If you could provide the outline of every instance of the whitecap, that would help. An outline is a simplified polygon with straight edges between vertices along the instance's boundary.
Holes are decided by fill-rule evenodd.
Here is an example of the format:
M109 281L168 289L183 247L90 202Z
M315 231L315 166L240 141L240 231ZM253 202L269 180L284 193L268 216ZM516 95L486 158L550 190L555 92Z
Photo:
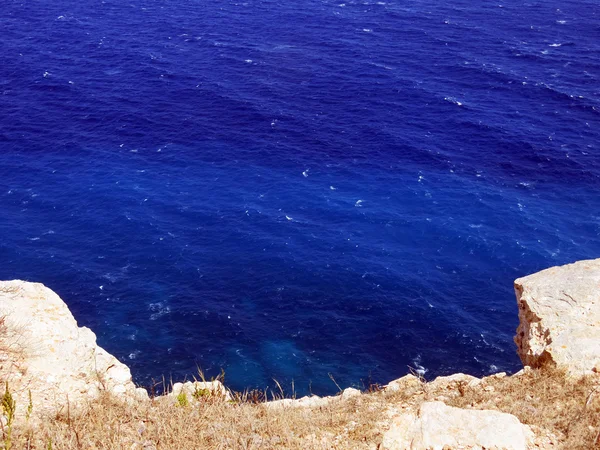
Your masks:
M246 63L251 63L254 61L251 59L247 59L243 61Z
M113 282L117 281L117 277L111 273L107 273L102 276L105 279L110 280L108 281Z
M333 186L329 186L330 190L337 190L337 188Z
M39 237L35 237L33 238L29 238L30 241L36 241L41 239Z
M363 202L364 201L360 199L356 201L355 206L356 207L361 207Z
M481 337L483 342L487 345L489 346L490 345L486 340L484 335L482 334L480 334Z
M566 20L557 20L556 23L558 24L562 24L560 25L566 24Z
M308 177L308 175L309 169L306 169L306 170L302 172L302 174L304 177Z
M372 29L364 28L361 30L364 32L371 33L373 30Z
M554 44L549 44L550 47L561 47L562 44L558 43L552 43Z
M287 215L285 215L285 216L288 221L292 221L293 219L293 218Z
M170 311L171 311L169 306L165 306L162 302L159 302L155 303L151 303L149 306L150 311L154 312L154 313L150 315L150 320L155 320L165 315L170 313Z
M444 97L444 100L454 104L458 106L462 106L464 104L456 99L457 98L451 97Z

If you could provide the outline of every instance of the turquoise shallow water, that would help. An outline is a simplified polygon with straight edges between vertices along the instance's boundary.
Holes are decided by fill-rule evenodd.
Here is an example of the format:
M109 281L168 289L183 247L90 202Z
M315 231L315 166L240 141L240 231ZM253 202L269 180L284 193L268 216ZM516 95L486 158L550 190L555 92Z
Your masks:
M512 339L518 320L511 280L546 267L599 256L599 188L599 7L592 3L541 3L339 2L309 1L300 5L277 2L74 2L63 0L54 3L9 1L0 14L2 28L0 82L0 277L42 281L61 295L80 322L96 331L100 344L130 366L138 383L193 375L199 365L211 376L224 369L227 383L234 388L265 387L275 378L288 387L293 379L298 392L332 393L337 390L329 374L343 387L390 381L414 368L429 377L459 371L480 375L520 367Z

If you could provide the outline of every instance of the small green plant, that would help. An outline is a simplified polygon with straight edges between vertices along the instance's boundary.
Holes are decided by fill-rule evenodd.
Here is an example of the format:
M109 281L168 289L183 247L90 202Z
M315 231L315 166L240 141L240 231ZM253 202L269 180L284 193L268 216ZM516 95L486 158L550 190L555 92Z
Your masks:
M49 438L48 444L46 448L46 450L53 450L52 444L52 440L50 439Z
M211 396L213 392L209 389L202 389L195 385L195 389L192 395L195 400L199 401L203 398L207 398Z
M9 389L8 382L6 382L6 388L1 403L3 412L6 418L6 429L4 432L4 442L5 450L10 450L12 447L12 427L15 415L16 407L16 402L13 398L11 393Z
M189 403L186 393L183 390L177 395L176 399L177 397L178 406L182 407L186 407L190 404Z

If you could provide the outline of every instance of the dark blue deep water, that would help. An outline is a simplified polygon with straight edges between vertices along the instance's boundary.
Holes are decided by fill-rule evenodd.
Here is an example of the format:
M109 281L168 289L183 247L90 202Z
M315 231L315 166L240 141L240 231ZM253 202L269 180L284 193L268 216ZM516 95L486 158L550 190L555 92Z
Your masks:
M594 0L535 1L416 0L352 1L72 0L2 0L0 16L0 280L17 278L46 283L68 303L79 323L95 330L100 344L130 366L138 383L195 375L198 365L211 377L224 368L229 387L267 387L274 379L301 392L331 393L337 390L329 374L343 387L388 381L406 374L409 366L424 371L427 378L460 370L477 375L520 367L512 339L518 321L512 285L514 278L554 265L600 256L600 4Z

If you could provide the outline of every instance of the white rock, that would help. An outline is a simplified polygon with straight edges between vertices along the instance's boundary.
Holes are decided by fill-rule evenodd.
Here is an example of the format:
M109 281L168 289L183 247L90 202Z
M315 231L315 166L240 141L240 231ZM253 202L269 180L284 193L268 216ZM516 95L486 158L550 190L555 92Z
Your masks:
M230 393L220 381L216 380L208 382L195 382L177 383L173 384L172 390L167 396L176 398L183 392L185 395L188 402L192 403L203 398L216 397L228 401L232 399Z
M308 408L323 407L335 402L344 401L354 397L360 396L361 394L360 390L352 388L347 388L338 395L334 396L320 397L315 395L311 396L306 396L299 399L284 399L267 402L264 405L269 408L284 408L289 407L293 408L302 407Z
M520 321L515 339L520 357L524 365L538 367L549 363L564 367L570 372L578 374L591 372L600 362L600 259L582 261L559 267L554 267L516 280L515 285Z
M518 377L526 374L531 372L531 370L532 370L530 366L524 366L523 369L520 370L512 375L514 377Z
M411 412L405 413L393 419L389 430L384 434L382 448L386 450L421 450L430 449L441 450L446 448L457 449L461 448L476 449L487 449L526 450L534 437L533 433L529 427L520 423L515 416L497 411L485 410L466 410L448 406L440 402L426 402L421 405L417 413Z
M415 392L422 389L423 385L422 381L418 378L412 374L408 374L398 379L392 381L385 386L385 390L392 392L402 391L405 392Z
M17 414L24 414L28 404L28 391L31 391L34 413L63 408L68 403L72 406L81 401L96 397L102 390L117 394L144 397L132 382L129 368L97 345L94 333L87 328L78 326L66 304L52 291L41 284L16 280L0 282L0 316L4 317L5 331L4 343L5 362L1 365L2 378L7 380L17 402Z
M341 394L342 399L348 399L354 397L356 397L361 395L361 391L357 389L353 388L346 388Z
M471 387L476 386L481 383L481 379L477 378L473 376L461 373L458 373L447 376L441 376L436 378L429 383L430 387L437 388L445 387L446 388L452 388L459 384L463 383Z

